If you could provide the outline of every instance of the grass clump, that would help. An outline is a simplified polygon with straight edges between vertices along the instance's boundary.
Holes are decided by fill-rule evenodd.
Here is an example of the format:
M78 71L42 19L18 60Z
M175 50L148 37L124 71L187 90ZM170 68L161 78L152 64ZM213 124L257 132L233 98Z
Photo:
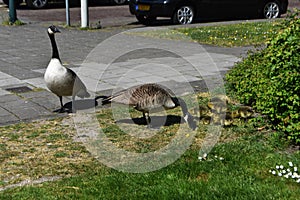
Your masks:
M269 40L265 49L249 54L247 58L238 63L226 76L227 86L232 90L242 103L248 104L253 106L263 114L268 116L276 129L284 132L293 142L300 143L300 84L300 25L300 19L297 17L300 12L297 12L281 23L282 30L273 38Z
M221 46L229 47L236 46L242 46L259 45L264 43L266 39L275 36L278 32L279 28L278 27L278 21L268 21L266 22L245 22L236 24L215 26L208 26L204 27L190 28L178 29L179 32L184 33L188 37L192 38L195 41L202 44L207 44Z
M21 26L27 24L21 21L22 20L17 20L13 23L8 20L4 20L2 23L2 25L10 26L14 25L15 26Z

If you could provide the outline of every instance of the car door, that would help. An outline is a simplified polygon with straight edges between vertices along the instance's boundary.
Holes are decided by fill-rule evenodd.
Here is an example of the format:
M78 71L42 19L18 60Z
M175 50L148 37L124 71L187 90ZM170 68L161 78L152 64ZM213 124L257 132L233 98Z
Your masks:
M241 17L246 16L257 11L257 5L259 0L194 0L196 1L198 6L198 10L202 16L206 16L214 18L234 18L238 16Z
M232 15L229 17L236 17L234 16L243 17L249 17L247 16L256 14L257 9L257 5L259 0L224 0L224 3L227 5L223 5L226 9L228 14Z
M232 8L234 4L233 0L194 0L194 1L197 6L198 16L202 17L203 18L221 18L230 13L229 9L233 9ZM244 0L239 0L242 1Z

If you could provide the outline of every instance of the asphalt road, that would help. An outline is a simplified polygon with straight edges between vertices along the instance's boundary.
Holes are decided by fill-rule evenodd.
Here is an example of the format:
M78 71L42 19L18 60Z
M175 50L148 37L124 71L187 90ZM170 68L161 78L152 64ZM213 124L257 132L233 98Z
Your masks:
M107 5L94 5L89 7L89 21L91 26L96 26L100 23L102 27L123 26L130 25L134 26L138 25L135 16L130 14L128 5L111 5L105 4ZM17 18L24 22L28 23L43 22L57 22L66 23L66 10L63 4L59 4L51 5L46 9L31 9L27 8L25 4L22 4L17 10ZM70 7L70 17L71 25L76 26L80 25L81 19L80 7ZM0 1L0 9L9 9Z

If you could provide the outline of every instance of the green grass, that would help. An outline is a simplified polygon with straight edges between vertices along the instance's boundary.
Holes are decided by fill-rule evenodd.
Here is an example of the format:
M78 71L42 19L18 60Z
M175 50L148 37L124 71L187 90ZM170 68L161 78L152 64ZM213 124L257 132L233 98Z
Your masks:
M265 43L266 39L274 37L278 32L280 27L278 25L279 21L268 21L266 22L245 22L236 24L215 26L210 26L195 28L178 29L178 31L184 33L187 37L191 37L194 41L204 44L208 44L220 46L226 46L230 47L235 46L240 46L259 45Z
M3 20L2 25L11 26L11 25L16 26L21 26L27 24L19 20L17 20L13 23L12 23L8 20Z
M6 191L0 194L0 198L5 199L100 199L248 199L298 199L300 194L299 185L293 181L282 178L276 177L268 173L268 170L276 165L276 163L287 163L288 160L298 164L300 157L299 153L291 154L285 153L283 147L279 148L274 148L270 139L263 134L258 134L251 136L245 136L233 142L217 145L211 153L210 156L218 155L224 157L223 161L214 159L201 162L197 160L198 153L198 149L194 147L187 151L182 158L171 165L158 171L141 174L133 174L120 172L101 166L88 166L85 173L79 175L71 178L66 178L60 181L46 183L36 186L28 186Z
M200 125L193 143L187 151L176 161L168 166L156 171L145 173L127 173L114 170L105 166L98 161L92 158L82 145L73 141L74 130L71 126L70 118L62 123L61 119L0 127L0 147L1 151L0 176L0 187L29 179L34 180L40 177L49 176L63 176L61 180L34 185L14 188L0 192L0 199L242 199L287 199L291 200L296 199L300 196L300 184L293 180L272 175L269 171L279 164L287 165L290 161L299 167L300 159L300 153L281 138L281 134L266 128L259 131L257 129L266 126L266 120L254 118L245 123L238 120L234 126L227 127L222 129L222 135L219 142L209 154L206 160L198 161L198 154L207 129L207 125ZM142 125L124 123L121 130L116 124L113 118L111 109L103 109L96 114L106 136L117 146L133 152L150 152L165 146L174 137L173 133L177 131L179 124L175 123L161 128L159 132L151 138L139 139L130 136L123 131L127 128L137 132L137 127ZM207 95L199 95L198 100L201 105L207 104ZM141 113L130 109L130 115L134 118L141 118ZM169 115L180 115L180 109L167 111ZM116 109L121 113L127 108ZM191 132L187 127L186 137ZM20 137L9 137L13 134ZM18 179L12 180L18 174ZM220 156L225 160L219 160ZM69 125L65 125L67 121ZM35 159L26 158L31 157Z
M212 25L189 28L163 29L164 30L159 29L153 31L137 32L130 33L146 37L150 37L175 40L192 41L197 42L201 44L206 44L220 46L228 47L239 46L252 46L264 44L268 38L274 37L280 31L280 26L277 26L281 23L280 19L275 21L251 22L236 23L224 25Z

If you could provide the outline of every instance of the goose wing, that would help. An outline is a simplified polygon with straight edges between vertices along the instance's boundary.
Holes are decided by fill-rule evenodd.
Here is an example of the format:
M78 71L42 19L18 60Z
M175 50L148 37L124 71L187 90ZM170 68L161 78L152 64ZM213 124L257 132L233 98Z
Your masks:
M171 97L168 92L158 85L156 84L146 84L142 85L134 86L125 90L123 90L112 95L109 99L111 101L118 103L126 104L129 105L134 106L138 109L143 110L151 110L151 109L159 107L164 106L167 101L167 100L171 101ZM171 103L172 105L170 106L175 106L175 105Z

